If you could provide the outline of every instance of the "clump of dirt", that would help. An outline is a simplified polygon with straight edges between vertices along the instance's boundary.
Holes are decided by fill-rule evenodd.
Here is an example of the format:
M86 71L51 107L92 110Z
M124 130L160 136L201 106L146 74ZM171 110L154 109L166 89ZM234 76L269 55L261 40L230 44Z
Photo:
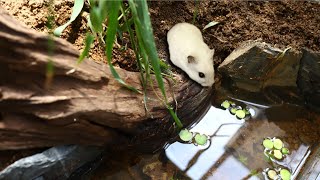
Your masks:
M206 42L210 47L215 49L214 63L216 68L240 43L249 40L254 40L258 39L274 45L280 48L291 47L298 49L305 47L316 51L320 50L320 13L320 2L310 2L262 1L249 2L247 1L189 1L183 2L149 1L150 12L154 33L157 44L159 56L163 59L169 60L169 56L167 48L166 34L173 25L180 22L187 22L192 23L196 11L195 25L201 29L212 20L220 23L203 31L203 35ZM31 28L43 32L48 32L46 24L48 13L48 6L49 0L0 0L0 5L6 9L11 14ZM128 35L124 34L123 39L119 38L115 46L113 64L120 66L122 68L133 71L137 70L134 53L130 47ZM89 11L89 7L85 5L84 12L65 31L62 36L77 47L81 51L84 47L83 42L87 31L89 31L86 17ZM60 26L69 20L73 4L73 0L55 0L53 6L56 26ZM89 54L93 60L100 61L106 61L103 48L99 46L99 42L96 40ZM127 50L122 49L127 46Z
M216 66L222 62L230 53L244 41L260 39L265 42L269 43L281 48L290 47L297 49L305 47L315 50L320 50L320 2L309 2L261 1L250 2L248 1L199 1L199 3L193 1L181 2L174 2L152 1L150 4L150 10L154 31L155 37L158 43L160 54L163 58L168 58L167 53L162 51L166 48L166 34L173 25L180 22L187 22L192 23L195 10L197 13L194 24L201 29L211 21L220 22L216 25L203 31L204 38L210 47L215 49L214 61Z

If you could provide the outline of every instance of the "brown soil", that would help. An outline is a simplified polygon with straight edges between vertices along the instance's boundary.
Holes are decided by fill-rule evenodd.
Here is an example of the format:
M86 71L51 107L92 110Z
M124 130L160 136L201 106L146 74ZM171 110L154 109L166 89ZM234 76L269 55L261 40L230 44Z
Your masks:
M284 1L280 2L266 1L255 2L239 1L230 1L226 0L217 2L213 1L200 1L197 9L195 1L181 2L176 2L154 1L149 2L152 21L155 37L159 52L160 58L168 60L168 55L166 39L166 33L173 25L179 22L192 22L194 11L198 9L195 24L201 29L207 24L212 21L217 21L219 24L203 31L204 38L210 47L215 49L214 63L216 68L242 41L261 39L266 42L273 44L281 48L290 46L297 49L304 47L319 51L320 47L320 2L288 2ZM49 0L0 0L0 6L29 27L41 32L48 32L46 25L47 17L48 13L47 6ZM88 14L88 7L85 7L84 11L71 26L67 28L62 37L75 45L79 50L83 50L83 41L85 34L88 30L86 17ZM133 50L123 51L120 49L128 43L128 39L125 35L122 40L118 39L118 45L115 46L113 63L125 69L135 71L137 68L134 59L134 55ZM56 26L62 25L70 18L71 10L73 6L73 0L54 0L55 22ZM1 154L0 161L3 162L10 162L31 153L25 153L6 152ZM95 42L94 46L90 53L91 58L98 61L105 61L103 49L99 47L98 42ZM7 163L0 164L0 169L6 166Z
M210 47L215 49L214 61L216 66L222 62L242 41L260 39L266 42L282 48L291 47L298 49L305 47L315 50L320 50L320 2L291 2L283 1L279 2L269 1L250 2L244 1L199 1L198 7L194 1L181 2L177 1L170 2L156 1L149 2L151 18L160 58L168 60L168 56L166 38L167 31L175 24L179 22L192 22L194 11L198 11L195 21L195 25L201 29L207 24L212 21L217 21L219 24L203 31L203 36ZM0 0L1 7L5 8L11 14L31 28L35 29L42 32L47 32L46 23L48 11L47 6L49 0L23 0L19 1L13 0ZM87 5L82 13L71 26L67 28L62 37L75 45L79 50L83 50L83 41L85 34L88 30L86 16L89 14ZM127 52L120 49L129 43L129 41L125 34L123 39L118 38L118 44L115 46L113 63L128 70L136 71L137 69L134 59L134 53L129 47ZM56 26L62 25L70 18L71 10L73 6L73 0L54 0L55 22ZM105 61L103 50L96 41L94 46L90 53L91 58L98 61Z
M320 3L310 2L289 2L261 1L257 2L237 1L229 1L200 1L196 18L195 25L201 29L211 21L219 22L219 24L203 31L204 38L210 47L215 49L215 53L214 60L216 65L220 64L242 41L260 39L265 42L270 43L281 48L290 47L298 49L305 47L315 50L320 50ZM193 20L193 14L196 9L194 1L184 2L157 2L153 1L150 3L151 11L150 9L155 36L157 41L161 57L166 59L167 53L161 54L166 47L166 33L174 24L185 21L191 23Z

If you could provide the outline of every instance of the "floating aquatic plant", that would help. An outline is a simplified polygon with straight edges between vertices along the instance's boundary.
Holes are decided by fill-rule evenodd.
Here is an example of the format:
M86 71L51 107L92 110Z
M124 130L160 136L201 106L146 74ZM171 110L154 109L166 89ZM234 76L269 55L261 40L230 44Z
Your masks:
M273 140L274 146L274 148L279 150L283 148L283 143L279 138L278 140L277 138Z
M179 136L181 140L185 142L190 142L190 144L192 139L194 140L193 142L198 145L204 145L206 144L208 140L208 136L204 134L197 133L193 133L186 129L184 129L180 131Z
M291 174L289 170L285 169L281 169L280 172L280 176L282 180L290 180L291 178Z
M221 103L221 107L224 109L228 109L231 114L236 116L239 119L243 119L247 118L251 116L251 114L248 108L244 108L240 106L236 106L236 104L235 103L231 101L226 100Z
M236 115L235 114L237 110L235 107L231 107L229 110L232 115Z
M227 100L225 100L221 105L224 109L228 109L230 106L231 105L229 101Z
M277 138L265 138L262 144L265 148L265 155L269 158L275 159L277 160L281 160L285 158L285 156L289 154L289 150L286 148L285 148L283 143L281 139Z
M237 110L235 114L237 118L241 119L245 118L246 114L244 110Z
M269 139L265 139L263 142L263 146L268 149L272 149L273 147L273 141Z
M288 169L284 168L272 169L268 168L264 170L264 173L267 179L276 180L291 180L291 173Z
M278 176L277 172L275 170L271 169L267 171L267 174L270 179L276 179Z
M195 138L194 138L196 143L199 145L205 145L206 144L208 139L206 135L202 134L204 135L200 135L198 132L195 136Z
M193 135L189 130L185 129L184 129L180 131L179 135L180 139L186 142L190 141L193 137Z
M285 147L283 141L280 139L275 137L273 138L265 138L262 143L265 149L264 152L269 161L274 160L279 160L272 163L278 164L279 162L277 161L282 160L289 154L289 150ZM291 172L286 168L270 169L268 168L264 170L263 174L265 175L266 179L279 180L291 180Z
M281 149L282 154L286 155L290 153L288 149L284 147L284 148Z
M276 159L281 160L283 157L283 155L280 150L273 150L273 154Z

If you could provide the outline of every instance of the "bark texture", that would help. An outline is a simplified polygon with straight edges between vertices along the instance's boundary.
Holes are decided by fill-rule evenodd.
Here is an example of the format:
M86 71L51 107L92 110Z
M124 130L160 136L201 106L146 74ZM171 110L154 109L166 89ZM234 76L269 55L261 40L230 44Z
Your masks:
M155 92L149 87L147 105L149 112L145 110L142 94L135 93L121 86L113 77L107 65L86 59L82 64L76 64L79 53L69 42L40 33L26 27L8 15L4 10L0 9L0 150L7 149L17 149L52 146L66 144L104 145L113 143L138 144L146 144L154 139L167 137L173 130L169 113L156 96L161 94L155 84ZM175 84L168 80L165 81L170 102L173 102L173 94L177 101L178 114L185 125L200 115L206 108L211 89L204 89L195 83L179 76L180 81ZM140 73L132 72L117 68L118 74L129 84L142 90L140 83ZM46 69L49 58L54 66L54 75L52 79L46 78ZM49 46L51 38L53 46Z

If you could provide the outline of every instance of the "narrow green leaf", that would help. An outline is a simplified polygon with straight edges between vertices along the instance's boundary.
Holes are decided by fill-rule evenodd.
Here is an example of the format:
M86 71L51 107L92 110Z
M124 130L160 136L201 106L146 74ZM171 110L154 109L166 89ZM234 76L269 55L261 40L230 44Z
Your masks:
M93 30L98 33L101 33L103 29L102 26L102 19L100 15L100 9L97 7L92 7L90 11L90 19Z
M87 21L87 25L90 27L91 31L91 32L95 32L91 21L90 15L87 15L86 17Z
M77 63L80 64L83 60L84 58L88 56L91 44L94 42L94 36L92 34L88 33L86 35L85 43L85 47L82 52L78 59Z
M198 13L199 7L199 0L195 0L195 11L194 9L192 24L195 24L196 18Z
M131 8L133 15L135 18L136 30L139 30L139 34L142 39L145 46L148 57L155 73L156 79L158 83L160 89L164 97L166 102L167 102L166 94L165 91L164 84L161 73L159 60L154 40L150 18L148 14L149 14L146 0L137 1L133 2L133 0L129 0L129 4ZM136 6L138 7L140 8L136 8Z
M65 28L73 22L77 17L80 13L82 9L84 4L84 0L75 0L75 1L74 5L72 9L72 13L69 21L63 25L58 27L58 28L55 29L53 33L54 33L55 36L60 36Z
M209 23L202 29L204 30L208 28L212 27L218 24L219 24L219 22L213 21Z
M116 80L121 84L132 91L140 93L138 90L131 86L130 86L124 82L116 71L111 62L112 56L113 43L114 43L116 35L118 25L118 21L117 19L120 8L120 2L122 1L107 1L108 3L106 4L110 7L112 7L108 13L108 26L106 38L106 48L105 50L107 58L107 61L110 68L110 70Z
M176 123L179 129L183 126L176 114L173 110L168 104L163 80L161 72L159 59L155 43L150 19L146 0L129 0L129 6L131 10L134 20L135 28L139 44L140 51L145 51L146 57L142 57L147 77L150 73L148 68L150 63L153 70L160 90L165 100L165 102L169 111Z
M176 114L170 106L168 109L176 124L179 130L180 129L183 127L183 125L180 120L177 116Z
M99 12L102 21L103 21L107 18L108 14L108 13L113 7L108 4L107 0L99 0L99 6L100 14ZM121 0L117 0L115 1L119 1Z

